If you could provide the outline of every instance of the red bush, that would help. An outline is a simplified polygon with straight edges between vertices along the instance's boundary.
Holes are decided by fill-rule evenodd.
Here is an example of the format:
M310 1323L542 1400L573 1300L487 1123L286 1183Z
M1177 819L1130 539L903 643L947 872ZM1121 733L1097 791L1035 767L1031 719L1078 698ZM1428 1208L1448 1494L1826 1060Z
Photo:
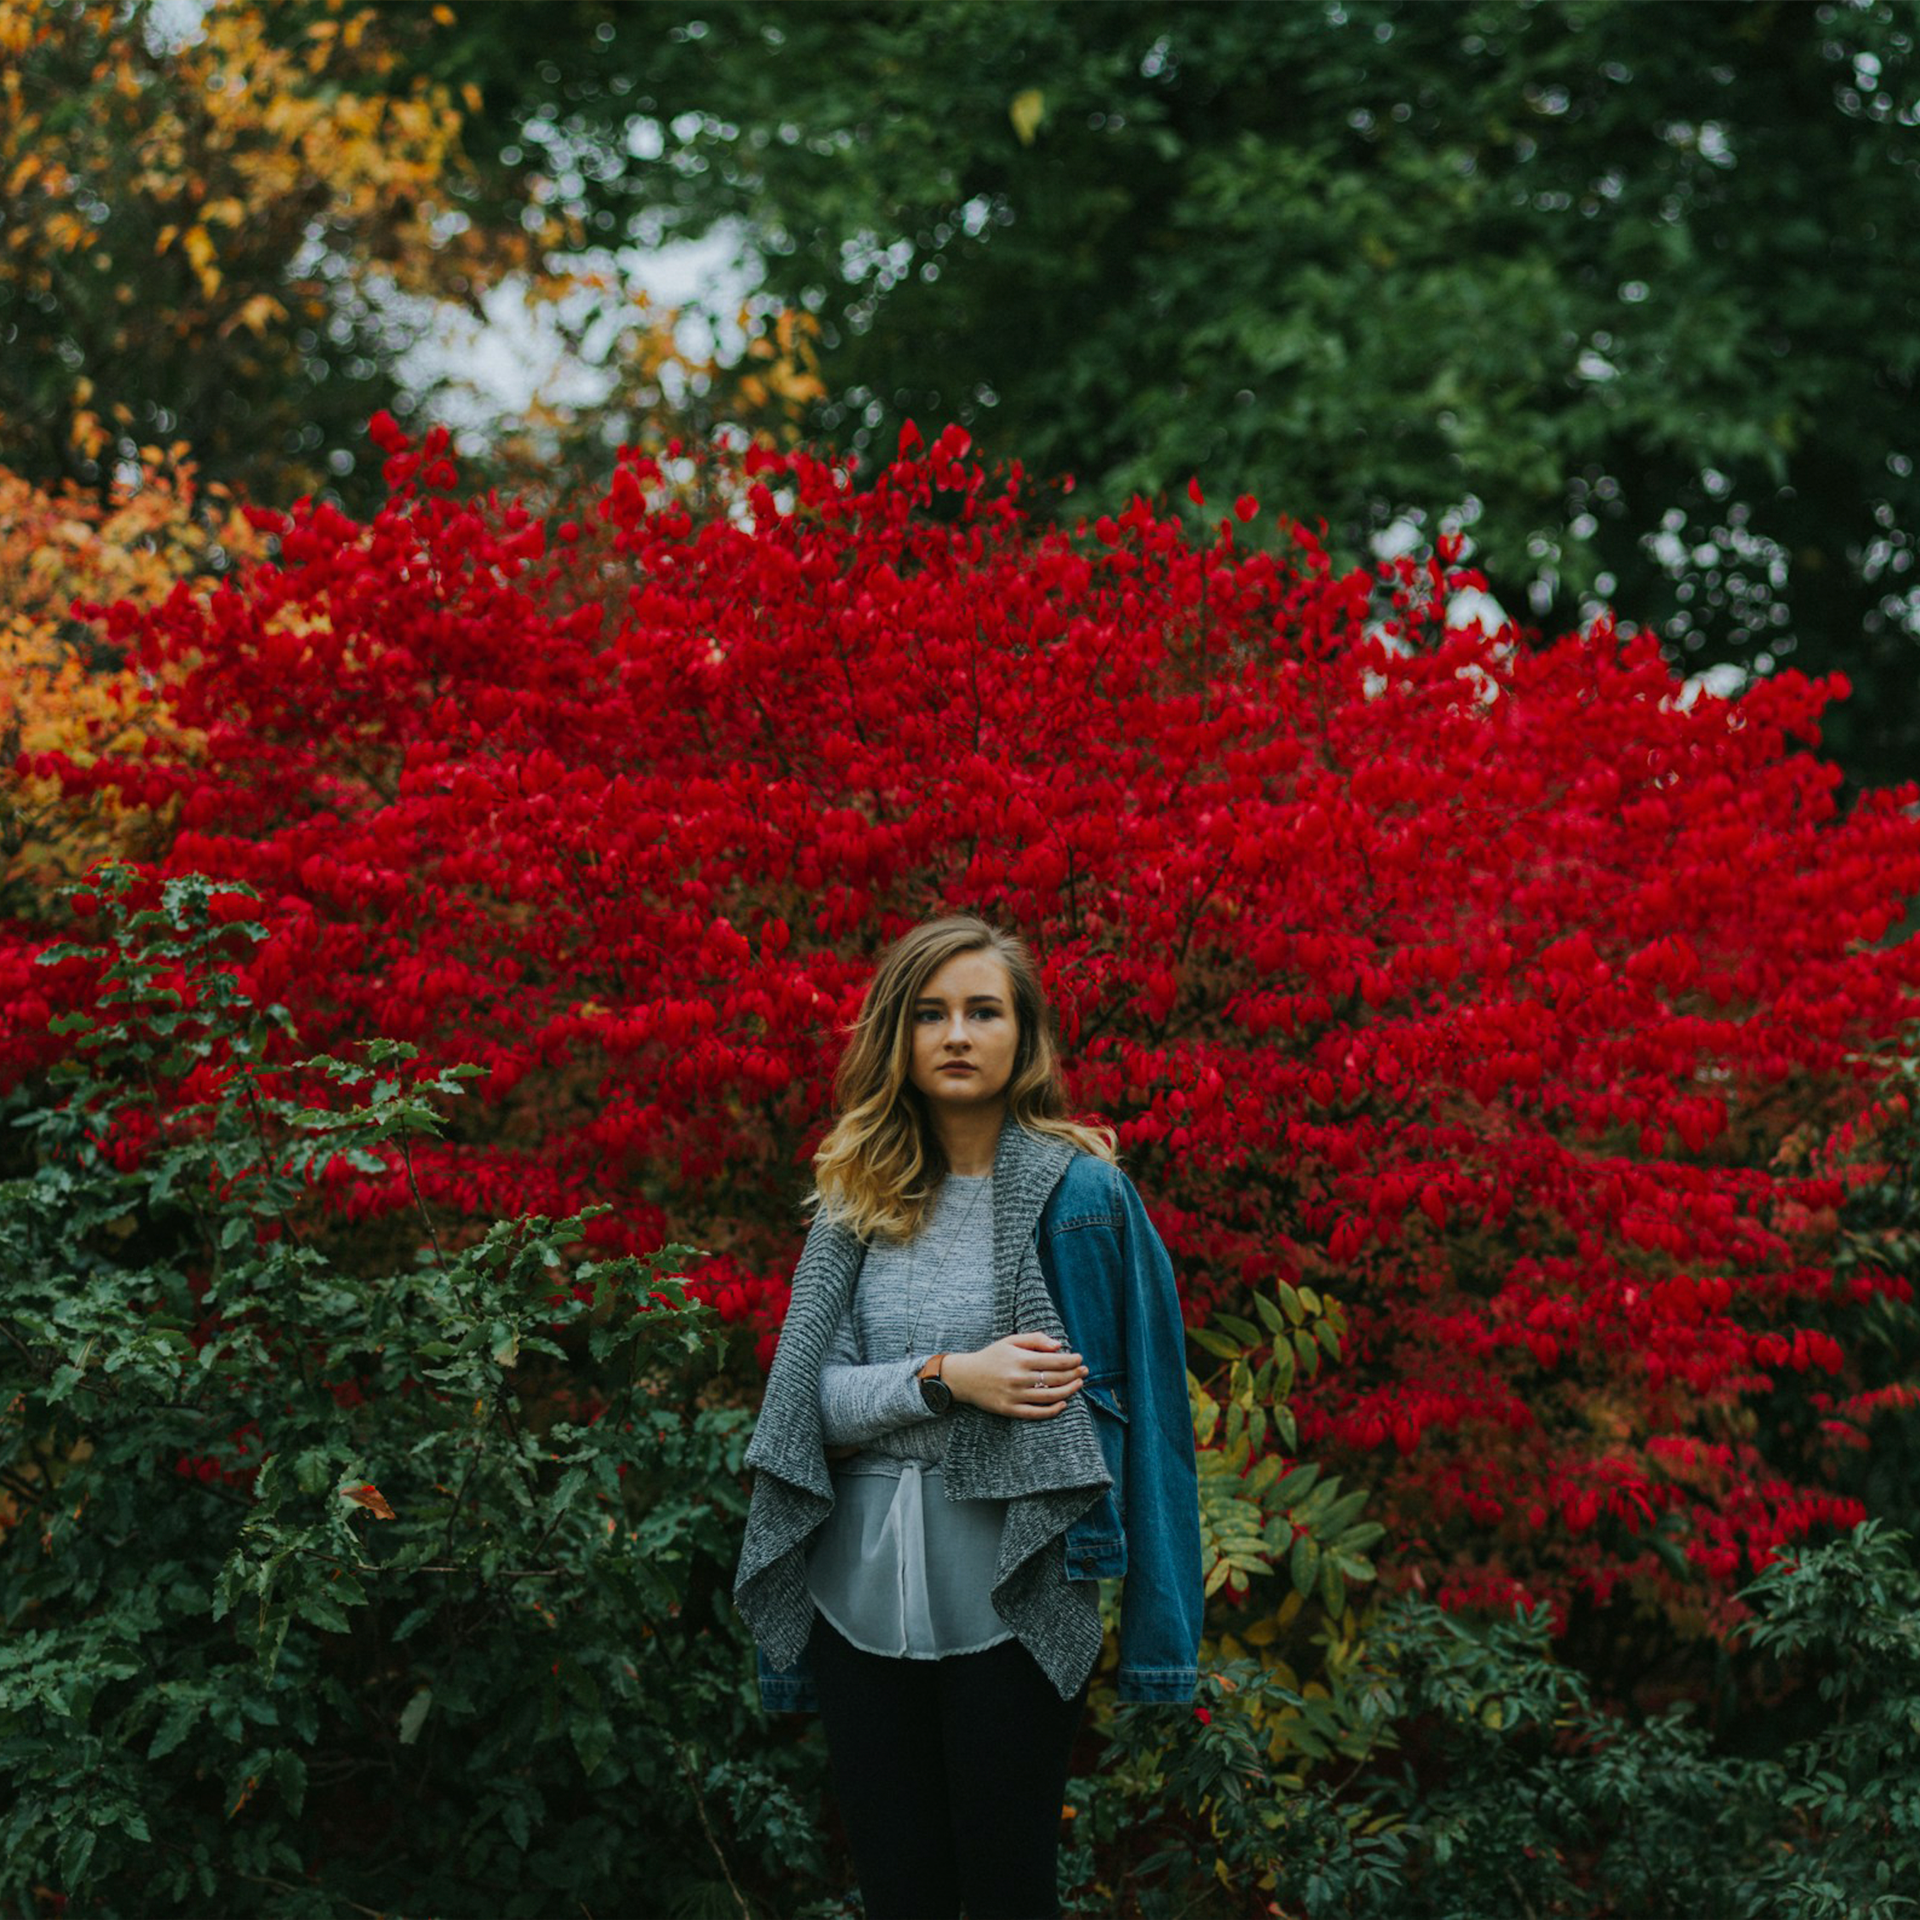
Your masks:
M759 451L673 486L654 462L625 454L606 497L545 533L519 506L448 492L443 445L418 458L382 431L402 493L367 526L309 502L275 521L280 561L211 596L101 610L108 635L143 663L178 662L172 719L205 744L86 767L41 755L34 770L172 808L161 870L202 869L251 881L270 929L247 988L292 1009L308 1051L379 1031L491 1069L449 1142L415 1155L430 1203L470 1214L621 1201L591 1238L636 1251L676 1237L716 1250L703 1284L771 1350L831 1065L879 944L922 915L970 904L1027 932L1046 963L1080 1109L1114 1120L1197 1313L1281 1278L1331 1288L1353 1315L1350 1358L1304 1391L1302 1448L1352 1457L1382 1486L1403 1559L1451 1598L1606 1592L1626 1578L1678 1595L1672 1540L1712 1582L1852 1510L1767 1466L1747 1408L1777 1379L1848 1387L1845 1311L1829 1266L1845 1183L1826 1147L1873 1094L1854 1049L1895 1033L1914 1010L1915 946L1880 944L1920 877L1912 787L1835 812L1836 770L1804 751L1839 684L1781 672L1734 701L1686 700L1653 641L1603 625L1544 644L1445 624L1449 598L1476 576L1438 560L1340 576L1297 526L1273 553L1245 546L1246 497L1203 546L1142 504L1073 533L1034 531L1014 473L990 481L952 429L854 491L843 467ZM331 1170L325 1203L359 1219L408 1204L400 1168ZM0 959L0 1001L82 990L28 963L45 930L18 928ZM54 1050L37 1020L0 1036L16 1076Z

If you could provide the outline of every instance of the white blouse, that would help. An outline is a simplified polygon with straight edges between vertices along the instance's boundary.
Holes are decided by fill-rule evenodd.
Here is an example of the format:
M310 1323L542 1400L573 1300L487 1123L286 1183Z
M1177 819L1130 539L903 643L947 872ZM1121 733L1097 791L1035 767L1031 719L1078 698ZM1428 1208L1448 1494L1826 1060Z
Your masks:
M977 1651L1015 1636L989 1603L1007 1501L946 1498L941 1467L948 1430L947 1417L930 1413L919 1390L918 1369L935 1352L974 1351L992 1342L992 1176L947 1175L929 1224L910 1247L877 1240L868 1247L849 1315L837 1327L821 1376L822 1425L827 1445L860 1444L859 1454L830 1464L835 1506L807 1543L807 1579L815 1605L853 1645L873 1653L921 1660Z

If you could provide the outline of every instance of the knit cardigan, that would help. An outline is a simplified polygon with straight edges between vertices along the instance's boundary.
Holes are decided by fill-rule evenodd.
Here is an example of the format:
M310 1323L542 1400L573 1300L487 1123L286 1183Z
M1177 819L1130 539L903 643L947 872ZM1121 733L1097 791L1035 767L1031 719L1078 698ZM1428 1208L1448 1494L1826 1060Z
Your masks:
M794 1273L791 1298L744 1463L754 1471L754 1485L732 1594L754 1638L776 1670L792 1669L806 1648L815 1609L805 1576L805 1543L835 1504L818 1406L820 1370L834 1326L850 1303L866 1244L824 1210L812 1222ZM1083 1395L1073 1394L1046 1420L1020 1419L956 1401L942 1477L946 1498L1001 1498L1008 1502L990 1599L994 1609L1032 1654L1063 1699L1070 1699L1097 1663L1103 1637L1095 1583L1065 1577L1064 1534L1112 1482ZM993 1168L993 1340L1018 1332L1044 1331L1066 1346L1069 1340L1040 1266L1035 1230L1044 1205L1079 1148L1029 1129L1008 1116L1001 1127Z

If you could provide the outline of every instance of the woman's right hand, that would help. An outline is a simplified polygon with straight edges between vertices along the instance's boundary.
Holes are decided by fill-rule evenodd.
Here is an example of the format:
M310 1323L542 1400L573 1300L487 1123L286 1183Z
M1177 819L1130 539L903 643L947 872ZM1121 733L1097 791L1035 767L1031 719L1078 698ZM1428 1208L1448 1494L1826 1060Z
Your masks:
M1079 1388L1088 1371L1080 1355L1042 1332L1015 1333L985 1348L947 1357L941 1372L957 1398L992 1412L1016 1418L1041 1419L1053 1417Z

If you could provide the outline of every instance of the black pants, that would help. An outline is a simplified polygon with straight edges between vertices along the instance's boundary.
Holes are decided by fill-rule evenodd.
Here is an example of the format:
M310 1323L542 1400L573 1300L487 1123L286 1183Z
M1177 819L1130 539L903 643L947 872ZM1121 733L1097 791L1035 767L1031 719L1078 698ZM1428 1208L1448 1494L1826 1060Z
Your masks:
M869 1920L956 1920L964 1904L967 1920L1058 1920L1057 1855L1069 1754L1086 1705L1087 1685L1066 1702L1017 1638L978 1652L931 1660L886 1657L861 1651L816 1613L809 1649L835 1788Z

